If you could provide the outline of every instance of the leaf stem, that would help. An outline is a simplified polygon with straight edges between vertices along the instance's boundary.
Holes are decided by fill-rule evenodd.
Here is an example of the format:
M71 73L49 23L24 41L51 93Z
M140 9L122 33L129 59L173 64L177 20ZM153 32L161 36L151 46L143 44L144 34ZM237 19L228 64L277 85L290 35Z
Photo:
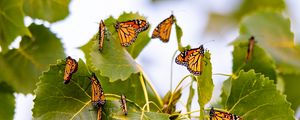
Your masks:
M151 90L152 90L158 101L161 107L162 105L163 107L163 102L160 96L156 90L155 90L153 86L150 82L148 78L142 68L138 65L139 70L140 70L143 75L145 79L145 81L149 86Z
M142 109L143 111L146 106L146 104L150 105L151 102L162 114L162 112L160 108L155 102L151 101L150 101L144 105Z
M148 102L149 102L148 95L146 88L146 86L143 78L143 74L141 72L140 75L140 80L144 94L145 100L146 102L147 112L151 111L150 110L150 108Z
M231 74L218 73L214 73L216 74L212 74L215 75L226 76L231 77L233 75Z
M195 77L191 74L188 75L182 78L180 82L178 83L174 91L174 93L175 93L184 80L189 77ZM168 106L171 104L173 97L173 93L171 90L171 96L169 101Z
M170 70L171 68L170 72L171 70L170 77L170 91L172 91L172 87L173 75L173 62L175 58L175 56L178 50L176 50L173 55L171 61L171 66Z
M187 75L181 79L179 83L177 85L174 91L176 91L185 79L189 77L195 77L191 74L190 74L188 75Z
M194 113L202 111L199 109L200 110L196 110L192 111L182 114L183 115L188 115Z

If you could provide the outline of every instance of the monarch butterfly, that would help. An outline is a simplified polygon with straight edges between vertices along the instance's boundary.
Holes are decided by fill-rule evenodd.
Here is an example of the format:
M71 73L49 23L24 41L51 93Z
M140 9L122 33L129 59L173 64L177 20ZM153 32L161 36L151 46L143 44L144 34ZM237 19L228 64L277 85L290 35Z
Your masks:
M122 94L121 97L121 106L122 110L126 116L128 113L126 102L126 96Z
M117 22L117 25L116 23L115 28L118 33L119 38L122 46L128 47L130 45L135 41L139 33L148 29L149 25L149 23L144 20L138 19L134 19L136 20L132 20L123 22Z
M92 85L92 97L91 99L93 106L100 107L106 103L104 102L106 102L104 93L100 83L97 78L95 74L93 72L92 77L89 77L90 81L91 79Z
M72 74L76 72L78 68L78 64L75 59L72 59L69 55L66 59L66 62L64 74L64 84L68 84L69 83L72 76Z
M249 40L247 52L246 59L246 63L250 58L251 60L251 57L252 55L255 42L255 39L252 35L251 38Z
M173 14L172 15L161 22L154 30L152 34L152 37L150 38L158 38L163 42L168 42L169 40L172 26L175 21L175 18Z
M204 49L203 45L199 45L201 46L198 48L187 50L182 52L176 57L175 62L180 65L186 66L190 73L191 73L195 75L201 75L201 74L203 70L202 59L204 56Z
M99 25L99 29L98 33L99 37L99 51L101 52L103 48L103 44L105 36L104 37L105 33L105 25L103 21L104 20L101 20Z
M210 114L210 120L243 120L241 117L231 113L217 110L213 109L213 107L212 107L209 114Z

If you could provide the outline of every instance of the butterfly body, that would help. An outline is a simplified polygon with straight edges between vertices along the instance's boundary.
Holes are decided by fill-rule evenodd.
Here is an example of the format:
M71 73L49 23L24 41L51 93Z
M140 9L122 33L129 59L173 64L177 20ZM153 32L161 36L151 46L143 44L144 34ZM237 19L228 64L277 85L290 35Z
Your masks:
M91 79L92 85L92 96L91 100L92 99L91 101L93 105L94 106L98 107L102 107L105 103L106 102L104 93L100 83L97 78L95 74L93 72L92 77L89 77L90 81Z
M99 51L101 52L103 49L103 44L105 36L105 32L106 28L105 30L105 25L103 21L104 20L101 20L99 25L99 29L98 33L99 37Z
M231 113L217 110L213 109L213 107L212 107L209 113L210 115L210 120L243 120L241 117Z
M132 20L123 22L117 22L117 25L116 23L115 28L118 33L119 39L120 39L121 45L126 47L129 46L136 40L139 33L148 29L149 25L149 23L144 20L138 19L134 19L136 20Z
M64 84L68 84L70 81L71 80L72 74L76 72L78 68L78 64L76 60L71 58L69 55L66 59L66 64L64 74Z
M150 38L158 38L163 42L168 42L169 40L172 26L175 21L175 19L174 15L171 15L171 16L161 22L154 30L152 34L152 37Z
M97 113L97 120L101 120L102 118L102 107L99 107Z
M121 97L121 107L124 114L127 115L128 113L126 102L126 96L122 94Z
M255 42L255 38L252 36L249 40L247 52L246 58L246 62L250 60L252 55Z
M192 49L188 50L182 52L176 57L175 62L180 65L186 66L190 73L194 74L195 75L201 75L201 74L203 70L203 64L202 60L204 56L204 48L202 44L199 48Z

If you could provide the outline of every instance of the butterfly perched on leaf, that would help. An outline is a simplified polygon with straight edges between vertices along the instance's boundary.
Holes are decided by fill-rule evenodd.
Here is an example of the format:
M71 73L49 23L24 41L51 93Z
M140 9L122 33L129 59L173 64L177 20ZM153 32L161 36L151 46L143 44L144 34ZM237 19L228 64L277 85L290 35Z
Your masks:
M64 84L68 84L70 82L72 75L72 74L76 72L78 68L78 64L76 60L71 58L69 55L66 59L66 62L64 74Z
M186 50L182 52L176 57L175 62L180 65L186 66L190 73L194 74L195 75L201 75L201 74L203 70L203 61L202 63L204 56L204 48L201 44L199 48L189 49L191 50Z
M91 84L92 89L90 90L92 90L92 94L91 101L93 105L93 106L98 107L102 107L105 103L106 102L104 93L101 85L98 79L94 73L93 73L91 77L88 78L91 80L92 86Z
M128 113L126 102L126 96L122 94L121 97L121 107L124 114L127 115Z
M105 29L106 31L105 25L103 21L104 20L101 20L99 26L98 37L99 35L99 51L101 52L103 50L103 46L105 35Z
M216 110L212 107L209 113L210 117L210 120L243 120L241 117L231 113L218 110Z
M117 32L122 46L128 47L129 46L136 40L139 33L148 29L149 25L149 23L144 20L138 19L134 19L136 20L132 20L123 22L118 22L116 23L115 28Z
M246 62L250 60L252 55L255 42L255 40L254 36L251 36L249 40L247 52L246 58Z
M172 26L175 21L175 19L174 15L171 15L171 16L162 21L154 30L152 34L152 38L151 36L152 39L157 38L158 38L163 42L168 42L170 37L171 31Z

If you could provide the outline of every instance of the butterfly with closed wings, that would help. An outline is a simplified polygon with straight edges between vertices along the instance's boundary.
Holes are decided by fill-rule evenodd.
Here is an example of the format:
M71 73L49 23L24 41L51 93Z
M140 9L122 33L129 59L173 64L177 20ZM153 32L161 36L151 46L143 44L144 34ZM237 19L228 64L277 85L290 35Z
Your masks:
M152 39L157 38L158 38L163 42L168 42L170 37L171 31L172 26L175 21L175 19L174 15L171 15L171 16L161 22L154 30L152 34L152 38L151 36Z
M76 72L78 68L78 64L76 60L71 58L69 55L66 59L66 62L64 74L64 84L68 84L70 82L72 75L72 74Z
M105 25L103 21L104 20L101 20L99 26L98 37L99 35L99 51L101 52L103 50L103 46L105 35L106 26Z
M98 79L94 73L93 73L91 77L88 78L91 80L92 86L92 94L91 101L93 105L93 106L98 107L102 107L105 103L106 102L104 93L100 83L98 80Z

